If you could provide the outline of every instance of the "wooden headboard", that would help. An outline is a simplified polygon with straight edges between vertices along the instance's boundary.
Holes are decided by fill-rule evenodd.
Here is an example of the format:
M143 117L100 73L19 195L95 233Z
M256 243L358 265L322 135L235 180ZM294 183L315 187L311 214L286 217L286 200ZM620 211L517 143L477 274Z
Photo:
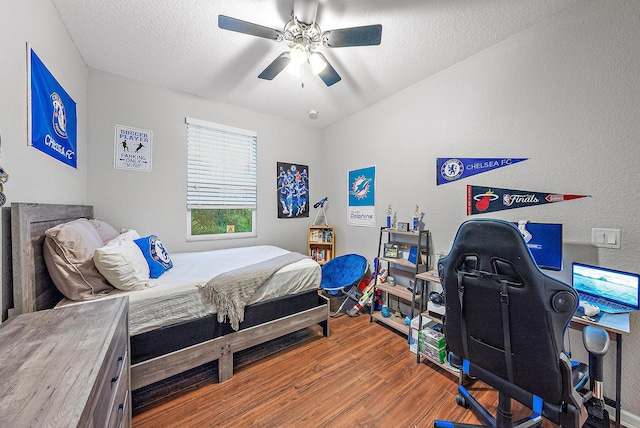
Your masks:
M43 250L44 239L46 230L58 224L81 218L93 218L93 207L85 205L42 204L30 203L12 203L10 208L11 238L11 252L12 280L10 285L5 280L5 285L12 287L14 314L33 312L54 307L63 297L53 283L49 275L44 261Z

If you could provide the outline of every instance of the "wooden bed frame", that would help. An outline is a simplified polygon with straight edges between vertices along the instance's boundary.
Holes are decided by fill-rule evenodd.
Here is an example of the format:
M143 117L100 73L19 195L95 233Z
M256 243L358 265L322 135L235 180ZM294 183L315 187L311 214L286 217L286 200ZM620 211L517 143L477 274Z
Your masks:
M216 325L216 316L211 317L211 323L206 325L208 339L198 339L198 343L139 362L134 361L131 368L132 389L135 390L212 361L218 360L218 374L220 383L233 376L233 354L237 352L316 324L321 325L324 337L329 337L329 300L315 291L318 297L312 296L313 304L292 310L292 300L284 298L264 303L252 312L259 315L252 323L242 323L239 331L233 331L226 325ZM4 271L11 265L12 275L6 275L3 284L13 290L3 290L3 296L12 294L14 307L10 313L15 315L53 308L63 297L53 283L45 266L43 254L44 232L55 225L82 217L93 218L93 207L84 205L37 204L27 203L12 203L10 210L3 210L3 216L10 215L11 232L10 241L11 251L7 251L8 244L4 244ZM136 340L148 333L131 337L132 355L136 353ZM4 236L5 242L9 238L5 231ZM8 221L5 217L2 224L7 225ZM269 312L266 316L259 314ZM168 335L173 331L168 329Z

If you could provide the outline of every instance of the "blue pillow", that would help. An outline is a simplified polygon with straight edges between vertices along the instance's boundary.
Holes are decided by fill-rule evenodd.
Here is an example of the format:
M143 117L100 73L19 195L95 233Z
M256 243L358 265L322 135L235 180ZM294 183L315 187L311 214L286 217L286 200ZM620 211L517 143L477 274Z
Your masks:
M158 278L167 270L172 268L173 264L167 251L162 243L155 234L134 240L134 241L141 250L149 266L150 274L150 278Z

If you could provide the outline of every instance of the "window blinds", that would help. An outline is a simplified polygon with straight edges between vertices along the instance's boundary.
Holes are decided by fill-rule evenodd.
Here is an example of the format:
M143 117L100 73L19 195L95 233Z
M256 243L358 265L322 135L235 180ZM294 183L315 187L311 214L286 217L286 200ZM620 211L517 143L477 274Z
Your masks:
M256 209L257 203L257 136L255 132L228 127L187 117L187 209Z

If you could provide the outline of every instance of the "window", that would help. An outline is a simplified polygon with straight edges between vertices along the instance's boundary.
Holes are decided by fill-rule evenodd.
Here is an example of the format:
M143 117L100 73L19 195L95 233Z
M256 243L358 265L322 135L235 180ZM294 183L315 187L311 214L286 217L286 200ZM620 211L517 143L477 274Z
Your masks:
M256 236L257 184L257 136L255 132L233 128L187 117L187 206L188 236L189 240L252 237Z

